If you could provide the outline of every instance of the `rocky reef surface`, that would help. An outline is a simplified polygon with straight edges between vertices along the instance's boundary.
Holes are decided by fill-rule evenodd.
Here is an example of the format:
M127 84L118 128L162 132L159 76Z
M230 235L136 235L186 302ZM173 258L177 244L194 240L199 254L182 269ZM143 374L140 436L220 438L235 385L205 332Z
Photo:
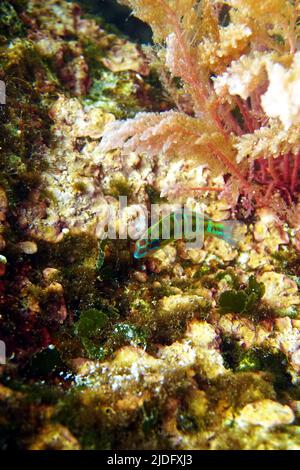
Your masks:
M119 196L127 196L126 221L129 227L135 224L138 204L185 202L192 209L198 201L213 220L226 220L233 216L244 222L246 216L243 204L233 206L234 186L229 197L221 197L215 191L200 193L189 188L224 185L226 176L213 178L207 166L196 166L192 158L167 162L163 155L152 158L132 152L126 157L118 150L103 152L100 145L104 127L115 119L132 117L139 111L165 111L175 106L161 87L155 65L150 66L142 47L128 40L101 19L82 12L78 5L61 0L9 0L0 3L0 79L6 83L7 102L0 109L1 161L0 190L0 337L7 347L7 364L0 367L0 449L300 449L300 313L299 222L296 216L283 223L272 209L264 206L247 216L243 237L236 248L216 238L206 237L202 249L187 249L184 242L170 244L144 261L133 260L133 243L129 240L102 240L104 227L101 223L107 205L118 208Z

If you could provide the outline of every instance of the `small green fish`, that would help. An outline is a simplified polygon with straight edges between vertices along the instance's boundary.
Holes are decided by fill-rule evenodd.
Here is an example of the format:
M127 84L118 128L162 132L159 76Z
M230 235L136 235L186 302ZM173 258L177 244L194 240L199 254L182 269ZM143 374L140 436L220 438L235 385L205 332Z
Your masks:
M239 221L230 221L216 222L195 211L189 211L178 211L161 218L158 222L145 231L141 238L136 242L134 254L134 258L139 259L143 258L162 248L177 239L181 239L192 242L192 237L196 238L196 234L206 233L221 239L232 245L236 245L239 238L237 228L242 225ZM167 238L164 236L166 227L168 228L169 237Z

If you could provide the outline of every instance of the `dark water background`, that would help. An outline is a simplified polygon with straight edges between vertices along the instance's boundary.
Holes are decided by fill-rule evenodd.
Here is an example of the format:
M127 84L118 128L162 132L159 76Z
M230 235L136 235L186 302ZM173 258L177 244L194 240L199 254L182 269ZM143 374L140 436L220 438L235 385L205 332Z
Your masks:
M130 9L117 3L117 0L76 0L76 3L78 3L89 13L102 16L106 22L115 26L124 34L134 41L142 43L151 43L152 39L152 32L148 25L133 17Z

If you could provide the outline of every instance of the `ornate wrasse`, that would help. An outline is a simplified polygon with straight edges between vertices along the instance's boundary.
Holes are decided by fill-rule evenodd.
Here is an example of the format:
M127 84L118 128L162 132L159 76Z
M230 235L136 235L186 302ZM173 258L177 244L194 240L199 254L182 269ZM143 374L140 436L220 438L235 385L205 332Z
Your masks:
M136 243L135 247L134 256L137 260L145 257L162 248L175 240L180 239L191 242L193 238L195 239L198 234L208 234L223 240L232 245L236 245L240 237L239 229L244 224L233 220L218 222L212 220L195 211L190 210L186 211L176 211L164 217L147 229Z

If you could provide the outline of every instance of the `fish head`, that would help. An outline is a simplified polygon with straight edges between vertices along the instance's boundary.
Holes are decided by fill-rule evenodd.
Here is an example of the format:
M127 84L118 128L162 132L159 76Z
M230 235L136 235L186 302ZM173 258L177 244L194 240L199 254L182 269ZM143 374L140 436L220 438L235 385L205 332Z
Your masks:
M134 255L133 255L135 259L140 259L145 257L150 254L150 253L159 249L160 247L160 241L161 240L157 239L142 238L136 242L135 248Z

